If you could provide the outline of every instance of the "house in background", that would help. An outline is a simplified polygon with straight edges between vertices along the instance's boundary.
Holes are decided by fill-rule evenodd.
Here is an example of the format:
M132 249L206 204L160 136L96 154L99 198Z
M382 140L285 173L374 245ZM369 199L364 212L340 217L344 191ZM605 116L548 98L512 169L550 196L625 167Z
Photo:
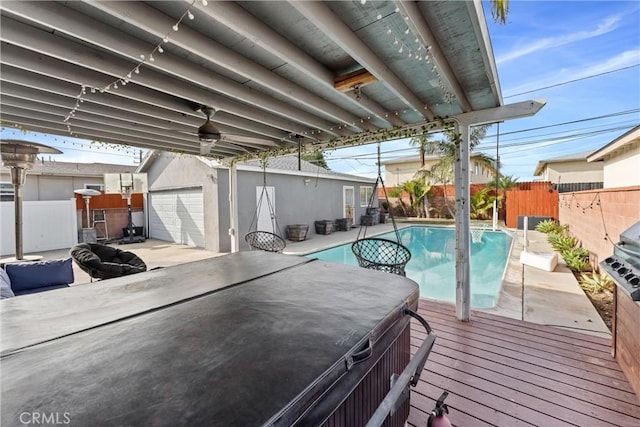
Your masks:
M598 189L603 187L603 161L588 162L588 157L594 152L588 151L539 161L534 172L534 176L539 176L541 181L547 181L553 184L559 193L580 191L585 190Z
M298 171L298 159L295 155L269 159L265 176L258 160L237 165L238 228L235 232L240 235L240 250L249 249L242 236L253 230L259 221L263 230L275 232L286 238L286 225L301 224L309 225L308 237L314 235L314 221L352 218L355 225L364 214L376 180L333 172L302 160ZM148 235L152 238L200 247L213 251L226 252L231 250L229 231L231 227L229 201L229 168L211 159L192 155L175 155L164 152L149 152L139 167L137 172L147 172L149 188L146 200ZM274 221L264 195L261 210L256 209L266 183L268 195L273 207Z
M415 155L392 159L381 162L385 169L384 179L386 187L395 187L414 179L416 172L421 169L421 163L420 156ZM471 153L470 162L470 183L475 184L485 183L493 179L494 175L492 171L485 168L476 158L481 155L476 153ZM434 155L427 155L425 158L425 168L430 169L440 161L440 156ZM433 185L442 184L434 182Z
M39 159L27 173L23 191L23 248L26 253L66 248L70 247L78 242L78 235L82 228L86 227L86 205L81 196L75 194L73 190L84 189L102 190L104 183L104 173L126 173L133 172L137 166L129 166L99 163L90 164L52 161ZM15 254L15 233L4 230L14 230L15 224L14 191L9 168L2 166L0 170L0 219L3 231L0 235L0 256ZM126 202L119 196L103 195L93 197L90 203L91 211L98 207L109 208L104 213L104 222L99 226L104 227L101 236L106 237L108 232L114 237L122 237L122 227L128 223ZM142 198L139 203L133 210L142 211ZM140 223L144 216L139 212L134 213L140 215Z
M131 173L135 171L136 166L100 163L85 163L63 162L39 159L34 163L32 168L27 171L27 178L23 188L23 201L66 200L74 197L74 190L81 189L87 189L104 190L104 173ZM0 170L0 201L13 201L13 189L9 168L2 166Z
M586 160L591 164L601 164L603 168L603 188L610 188L636 186L640 185L640 126L635 127L603 147L589 154Z

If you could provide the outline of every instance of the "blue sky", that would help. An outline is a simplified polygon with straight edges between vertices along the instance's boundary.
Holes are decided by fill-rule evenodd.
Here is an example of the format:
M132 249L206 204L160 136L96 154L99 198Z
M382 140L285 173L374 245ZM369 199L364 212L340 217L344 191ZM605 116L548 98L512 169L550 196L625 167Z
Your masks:
M532 180L536 164L540 160L597 149L640 123L640 1L529 1L511 0L507 24L495 24L486 3L487 20L505 104L532 99L546 98L548 104L534 117L509 121L500 125L500 145L501 173L515 176L521 181ZM72 138L52 137L38 137L39 141L60 148L65 153L54 157L60 161L97 162L133 164L141 151L135 148L111 150ZM376 177L376 145L338 150L326 154L331 170ZM382 143L383 160L418 153L406 140ZM495 157L496 125L478 148ZM18 131L2 130L2 138L27 138Z
M486 3L487 20L505 104L534 99L545 98L548 104L534 117L500 123L500 147L501 173L517 177L521 181L531 181L536 164L540 160L593 150L605 145L640 122L640 2L594 1L525 1L511 0L507 24L495 24ZM375 146L338 150L328 155L329 165L333 170L376 177ZM417 154L417 150L405 141L395 141L382 144L382 160ZM495 158L496 130L494 125L478 148Z

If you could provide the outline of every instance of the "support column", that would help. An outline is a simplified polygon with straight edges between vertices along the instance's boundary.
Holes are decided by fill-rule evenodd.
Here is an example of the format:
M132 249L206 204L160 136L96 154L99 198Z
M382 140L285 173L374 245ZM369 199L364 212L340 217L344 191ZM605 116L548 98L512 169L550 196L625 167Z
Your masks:
M470 127L468 123L456 122L456 129L460 135L460 140L456 147L456 153L454 169L455 175L455 204L456 208L455 217L456 241L456 316L459 321L470 321L470 205L469 174L470 154L469 149Z
M229 234L231 242L231 253L239 252L239 241L237 232L238 228L238 217L237 194L237 167L234 162L229 169L229 198L230 220Z

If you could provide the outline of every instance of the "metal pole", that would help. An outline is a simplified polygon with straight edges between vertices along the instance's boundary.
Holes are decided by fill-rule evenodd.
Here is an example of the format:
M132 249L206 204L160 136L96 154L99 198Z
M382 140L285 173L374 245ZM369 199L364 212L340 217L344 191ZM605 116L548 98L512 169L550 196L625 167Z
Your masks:
M14 204L15 226L15 256L17 260L22 260L24 256L23 249L23 221L22 217L23 197L23 183L25 182L26 174L26 169L19 167L11 167L11 172L12 182L14 186Z
M86 212L87 222L87 228L91 228L90 217L89 207L90 201L91 196L83 196L83 197L85 201L86 208L87 214Z

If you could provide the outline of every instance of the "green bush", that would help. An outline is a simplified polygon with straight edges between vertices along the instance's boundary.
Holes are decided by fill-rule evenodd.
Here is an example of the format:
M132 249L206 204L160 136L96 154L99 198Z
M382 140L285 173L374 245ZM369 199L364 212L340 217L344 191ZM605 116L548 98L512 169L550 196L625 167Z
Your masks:
M549 219L548 219L538 223L535 229L540 232L544 233L557 232L562 232L562 228L556 221Z
M604 273L600 274L594 272L590 274L588 273L581 273L581 277L580 284L583 289L588 292L593 293L600 293L604 291L612 291L614 283L611 278Z
M575 237L565 234L562 232L551 232L547 234L547 239L555 251L562 253L577 246L578 241Z
M568 268L573 271L579 272L588 270L590 266L589 261L589 251L584 248L574 247L561 252L561 254L566 263Z

